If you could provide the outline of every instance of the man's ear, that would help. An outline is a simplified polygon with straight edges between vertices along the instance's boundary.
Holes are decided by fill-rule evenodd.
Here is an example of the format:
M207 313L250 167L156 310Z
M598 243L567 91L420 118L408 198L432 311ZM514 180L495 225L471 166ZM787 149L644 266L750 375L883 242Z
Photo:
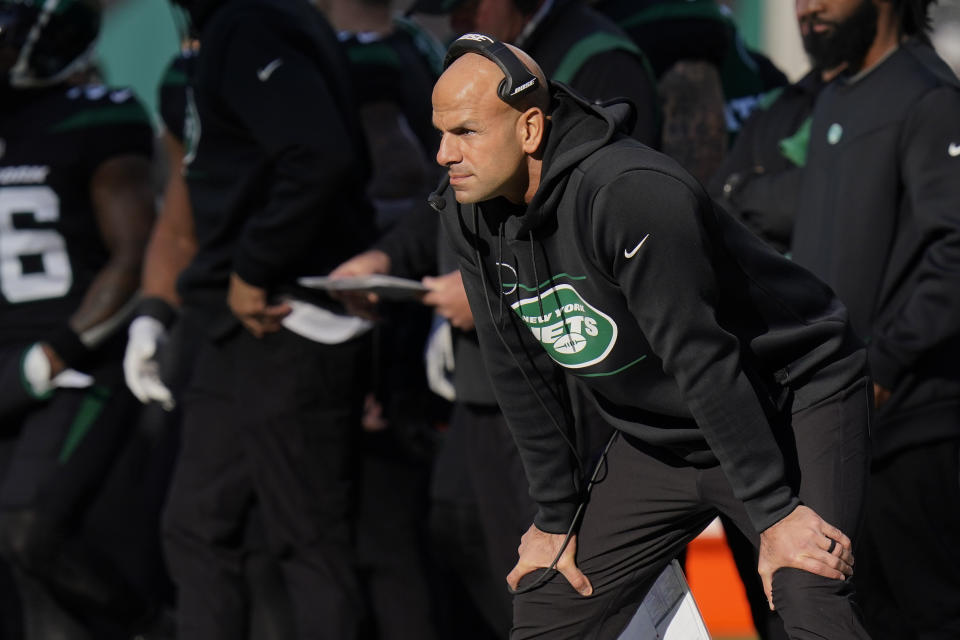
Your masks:
M531 107L522 114L517 122L517 134L523 150L525 154L532 155L538 151L544 138L546 123L546 119L542 110L537 107Z

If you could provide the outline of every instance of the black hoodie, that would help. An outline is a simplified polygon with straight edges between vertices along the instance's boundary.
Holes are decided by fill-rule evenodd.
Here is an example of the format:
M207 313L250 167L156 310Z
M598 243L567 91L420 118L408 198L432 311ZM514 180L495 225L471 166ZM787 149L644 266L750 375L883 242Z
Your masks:
M691 465L720 464L759 532L777 522L800 503L785 479L785 464L771 424L780 409L796 411L823 400L864 375L864 352L849 330L846 311L824 284L764 245L730 217L716 210L700 185L674 161L621 134L620 123L630 110L623 104L597 108L555 84L552 120L544 150L542 182L526 208L500 200L460 206L449 188L434 200L457 252L485 358L499 402L513 430L539 510L535 522L543 531L562 532L570 525L580 499L577 466L566 440L567 411L557 373L573 377L592 393L606 419L620 429Z

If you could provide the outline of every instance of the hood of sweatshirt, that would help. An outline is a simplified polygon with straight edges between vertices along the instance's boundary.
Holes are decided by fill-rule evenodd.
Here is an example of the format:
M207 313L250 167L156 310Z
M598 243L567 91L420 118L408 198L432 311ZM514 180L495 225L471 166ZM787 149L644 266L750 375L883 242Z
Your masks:
M525 238L533 231L551 221L570 175L580 162L616 138L628 135L632 128L636 113L633 104L625 99L596 104L590 102L562 83L551 83L552 97L551 120L544 143L543 168L540 185L523 214L507 223L506 232L510 237Z

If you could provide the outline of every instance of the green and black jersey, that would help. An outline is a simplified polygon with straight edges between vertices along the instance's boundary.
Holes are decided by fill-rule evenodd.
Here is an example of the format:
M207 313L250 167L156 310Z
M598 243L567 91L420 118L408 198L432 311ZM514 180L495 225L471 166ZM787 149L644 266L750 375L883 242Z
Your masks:
M644 53L613 21L593 9L580 0L554 0L544 15L535 15L528 28L529 32L522 35L515 43L529 53L540 65L550 81L567 84L590 100L601 102L619 98L627 98L636 106L636 119L630 134L645 144L656 146L659 141L659 115L655 81Z
M432 108L430 98L434 84L439 76L443 52L439 44L428 34L420 32L418 25L399 17L395 22L395 30L386 35L341 32L340 37L348 58L358 104L362 106L379 102L388 102L396 104L426 153L432 158L439 143L439 135L431 124Z
M389 33L341 31L338 36L345 50L371 160L371 178L367 185L367 194L375 206L378 231L385 231L416 208L425 207L424 200L439 178L439 166L434 162L440 139L438 131L433 127L431 97L433 86L439 74L439 56L443 53L440 44L416 24L403 18L396 18L392 29Z
M148 114L130 90L93 85L6 92L0 105L0 337L2 343L36 340L63 326L65 319L75 310L92 280L108 259L91 200L91 181L99 166L111 158L131 154L149 157L153 151L153 130Z

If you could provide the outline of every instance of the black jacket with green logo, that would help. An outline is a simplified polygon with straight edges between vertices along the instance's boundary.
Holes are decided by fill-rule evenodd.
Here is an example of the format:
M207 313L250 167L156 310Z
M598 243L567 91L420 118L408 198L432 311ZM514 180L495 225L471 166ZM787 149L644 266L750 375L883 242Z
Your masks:
M930 47L915 41L905 45L859 79L838 78L821 93L813 114L810 142L793 241L793 258L823 278L848 306L853 327L867 343L873 380L894 393L888 402L879 409L872 435L875 459L916 444L960 437L960 305L960 81Z
M700 185L672 160L621 134L619 127L627 106L594 107L557 85L552 122L543 157L543 179L529 206L519 207L498 199L476 205L458 205L450 188L434 200L458 256L486 362L500 404L514 432L539 511L535 521L542 530L562 533L571 522L579 501L576 465L564 438L567 414L559 372L576 379L595 397L605 418L619 429L672 452L688 464L707 465L719 462L759 532L778 521L799 503L785 480L785 464L770 423L780 411L796 411L826 398L864 375L865 354L849 329L845 310L824 284L771 249L726 214L716 210Z

